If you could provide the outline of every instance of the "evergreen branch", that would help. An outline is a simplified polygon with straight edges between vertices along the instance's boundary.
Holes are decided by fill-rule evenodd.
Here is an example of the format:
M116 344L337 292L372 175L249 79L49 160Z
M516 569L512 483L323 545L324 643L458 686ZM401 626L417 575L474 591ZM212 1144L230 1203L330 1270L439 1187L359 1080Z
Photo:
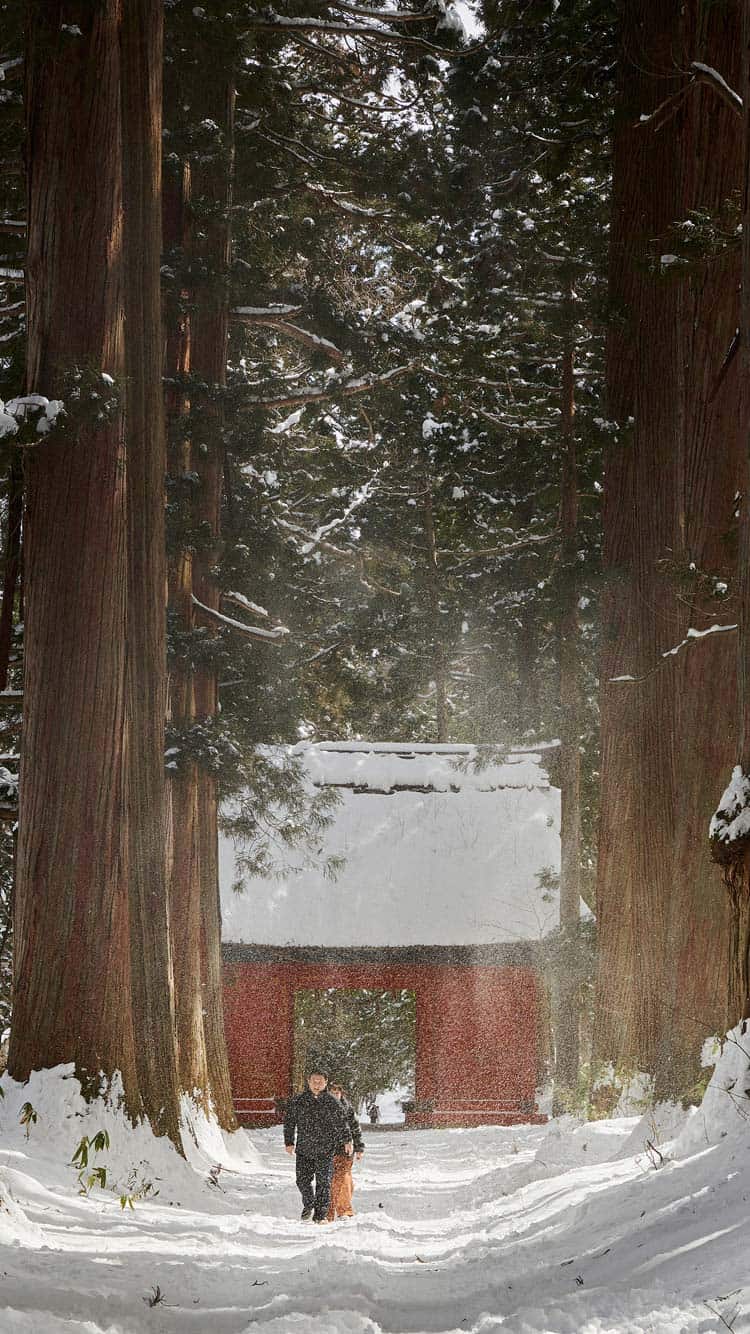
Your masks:
M193 594L192 603L204 615L225 627L241 633L250 638L268 641L278 641L289 633L288 627L278 626L271 630L266 630L259 627L250 626L233 618L225 616L221 612L206 605Z
M414 363L409 363L390 370L381 375L365 379L361 377L336 382L324 387L311 387L293 394L273 398L251 397L246 400L249 406L263 408L268 410L304 406L311 403L328 401L341 397L350 397L372 391L409 373L414 369Z
M290 338L307 346L316 351L327 354L332 360L341 363L345 360L344 355L338 347L329 340L291 323L273 312L273 310L251 312L249 308L236 308L230 312L231 317L245 324L272 327Z
M331 8L346 13L385 22L405 23L424 22L432 22L436 18L436 13L423 13L411 11L379 10L349 3L345 0L331 0Z
M369 218L391 217L391 210L376 210L354 203L349 200L341 198L342 192L334 190L319 183L305 183L303 188L308 192L325 199L335 207L346 213Z
M395 32L369 24L353 24L308 18L286 18L278 15L271 19L252 20L250 24L250 31L264 30L298 34L307 32L346 37L365 37L393 44L411 46L437 55L449 61L473 55L487 46L486 40L458 51L430 42L425 39Z
M27 225L24 219L10 219L4 218L0 220L0 234L25 235Z
M467 563L472 560L496 555L503 556L528 547L547 543L560 534L560 527L556 527L550 532L538 535L530 535L517 541L505 545L478 550L467 553L456 560L454 564L459 565ZM442 556L451 555L450 549L443 549L437 553Z

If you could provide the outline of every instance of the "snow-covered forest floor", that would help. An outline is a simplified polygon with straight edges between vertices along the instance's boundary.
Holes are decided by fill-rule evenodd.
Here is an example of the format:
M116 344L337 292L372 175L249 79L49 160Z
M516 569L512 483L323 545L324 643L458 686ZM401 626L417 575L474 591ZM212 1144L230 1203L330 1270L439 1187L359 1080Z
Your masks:
M750 1329L750 1192L746 1036L728 1042L701 1108L581 1124L568 1117L547 1126L368 1134L366 1155L356 1170L356 1218L321 1227L299 1222L299 1199L278 1128L222 1140L210 1127L198 1125L189 1165L142 1129L126 1132L115 1113L86 1114L75 1080L56 1071L21 1088L5 1078L0 1112L0 1331L27 1334L191 1334L385 1334L471 1332L475 1334L603 1334L629 1330L668 1334ZM89 1159L108 1166L108 1186L150 1182L160 1193L123 1210L109 1189L82 1196L70 1158L82 1135L107 1128L111 1146ZM19 1118L29 1102L38 1118L23 1128Z

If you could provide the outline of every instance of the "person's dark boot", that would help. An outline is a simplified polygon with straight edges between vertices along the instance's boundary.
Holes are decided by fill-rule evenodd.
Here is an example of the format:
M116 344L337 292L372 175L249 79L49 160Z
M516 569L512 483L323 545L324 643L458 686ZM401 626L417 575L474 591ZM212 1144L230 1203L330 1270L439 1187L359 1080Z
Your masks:
M313 1214L313 1206L303 1208L301 1215L301 1221L311 1221Z

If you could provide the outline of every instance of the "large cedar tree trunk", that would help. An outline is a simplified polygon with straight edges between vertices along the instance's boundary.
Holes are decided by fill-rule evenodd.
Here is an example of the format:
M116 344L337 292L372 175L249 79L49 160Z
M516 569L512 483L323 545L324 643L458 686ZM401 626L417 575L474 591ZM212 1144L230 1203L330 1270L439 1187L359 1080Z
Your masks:
M204 260L208 271L216 274L216 282L202 284L196 291L192 350L193 368L209 385L226 385L229 313L228 277L231 252L231 220L235 92L233 78L219 76L210 90L211 104L208 112L224 130L223 153L212 160L201 160L196 169L196 193L219 204L219 210L202 226ZM218 848L218 785L216 776L203 767L197 771L198 825L198 869L201 911L201 959L204 1037L210 1080L211 1103L222 1127L232 1129L235 1125L224 1028ZM193 455L193 468L200 478L196 518L212 536L212 546L197 551L193 571L193 591L199 602L218 611L220 590L213 571L220 552L222 482L224 473L223 404L205 400L201 436ZM216 719L219 710L217 669L208 665L197 672L195 682L195 708L197 717Z
M702 1037L726 1022L727 906L711 867L705 832L718 788L731 764L736 726L736 674L729 636L715 635L666 660L659 656L682 640L688 630L733 618L711 599L697 573L732 576L736 569L732 530L740 460L740 387L736 365L713 393L738 322L738 258L734 251L687 268L658 262L680 247L669 229L699 207L717 214L738 187L740 166L739 120L711 87L694 85L676 100L691 60L702 60L736 81L739 49L739 8L669 0L639 0L623 9L620 90L615 143L611 254L611 318L607 373L610 418L621 431L606 460L603 548L608 584L604 606L602 672L602 797L597 904L600 953L596 1045L600 1058L655 1073L657 1095L679 1094L692 1084ZM645 679L616 685L610 679L624 673ZM639 120L665 104L651 122Z
M74 1061L79 1074L94 1080L121 1070L130 1111L139 1111L131 1007L125 767L126 698L125 659L127 561L123 414L119 410L103 423L86 405L64 439L49 439L27 454L25 537L25 705L15 917L15 979L9 1072L24 1080L32 1070ZM123 293L118 2L110 0L94 7L34 0L28 6L26 64L28 199L27 311L28 315L27 391L64 396L64 372L74 363L123 379ZM73 41L60 25L78 22L82 33Z
M126 0L121 27L123 120L124 251L125 286L128 555L127 649L128 789L127 811L133 1014L139 1087L144 1109L155 1129L167 1131L176 1143L179 1136L179 1096L166 859L167 824L164 761L164 725L166 706L166 566L164 492L166 453L162 373L161 284L161 174L163 18L161 0Z
M161 400L160 267L161 15L160 0L104 0L98 4L34 2L28 11L27 106L29 181L27 390L67 398L66 434L45 439L27 457L25 539L26 621L23 754L16 901L16 969L9 1069L15 1078L71 1060L89 1093L119 1070L129 1111L179 1143L179 1105L166 889L163 748L165 681L164 432Z
M177 1023L180 1034L191 1035L189 1059L181 1059L181 1079L184 1089L203 1088L222 1127L235 1127L224 1032L218 858L218 790L215 776L186 755L171 781L171 863L170 882L177 989ZM194 279L180 331L171 320L167 332L168 365L179 375L189 372L209 386L226 383L232 146L234 103L233 82L220 70L207 75L200 94L200 114L223 128L223 154L193 163L170 187L165 229L168 240L182 251L184 265L211 275L208 280ZM190 402L173 391L170 404L173 420L170 472L176 481L189 474L195 478L191 508L192 524L203 536L193 552L181 547L170 561L170 605L181 630L189 631L202 620L192 598L217 611L220 593L213 572L219 553L223 465L222 406L202 391ZM217 717L219 679L211 665L174 661L170 682L170 718L176 730ZM191 200L209 201L215 211L195 226L191 219ZM191 438L179 427L178 417L191 412Z
M742 15L740 92L742 103L742 264L739 345L740 375L744 397L741 410L743 437L740 489L740 507L738 647L737 659L739 716L736 761L746 791L739 797L739 785L734 784L736 802L730 799L729 808L717 811L718 821L712 827L712 854L721 865L730 907L730 931L727 987L730 1023L750 1018L750 839L742 826L750 800L750 430L747 425L750 405L750 0L741 0Z

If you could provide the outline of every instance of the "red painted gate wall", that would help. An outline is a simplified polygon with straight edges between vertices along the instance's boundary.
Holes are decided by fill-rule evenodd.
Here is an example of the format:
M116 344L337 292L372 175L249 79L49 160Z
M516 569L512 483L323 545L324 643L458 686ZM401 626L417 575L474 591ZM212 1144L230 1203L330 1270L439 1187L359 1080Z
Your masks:
M239 1117L245 1124L268 1124L276 1120L270 1100L290 1095L294 1037L294 992L298 989L348 988L353 989L414 990L416 997L416 1111L407 1118L411 1125L507 1124L541 1120L534 1104L539 1062L538 1043L539 984L534 969L520 966L450 965L309 964L302 962L224 962L224 1003L232 1089Z

